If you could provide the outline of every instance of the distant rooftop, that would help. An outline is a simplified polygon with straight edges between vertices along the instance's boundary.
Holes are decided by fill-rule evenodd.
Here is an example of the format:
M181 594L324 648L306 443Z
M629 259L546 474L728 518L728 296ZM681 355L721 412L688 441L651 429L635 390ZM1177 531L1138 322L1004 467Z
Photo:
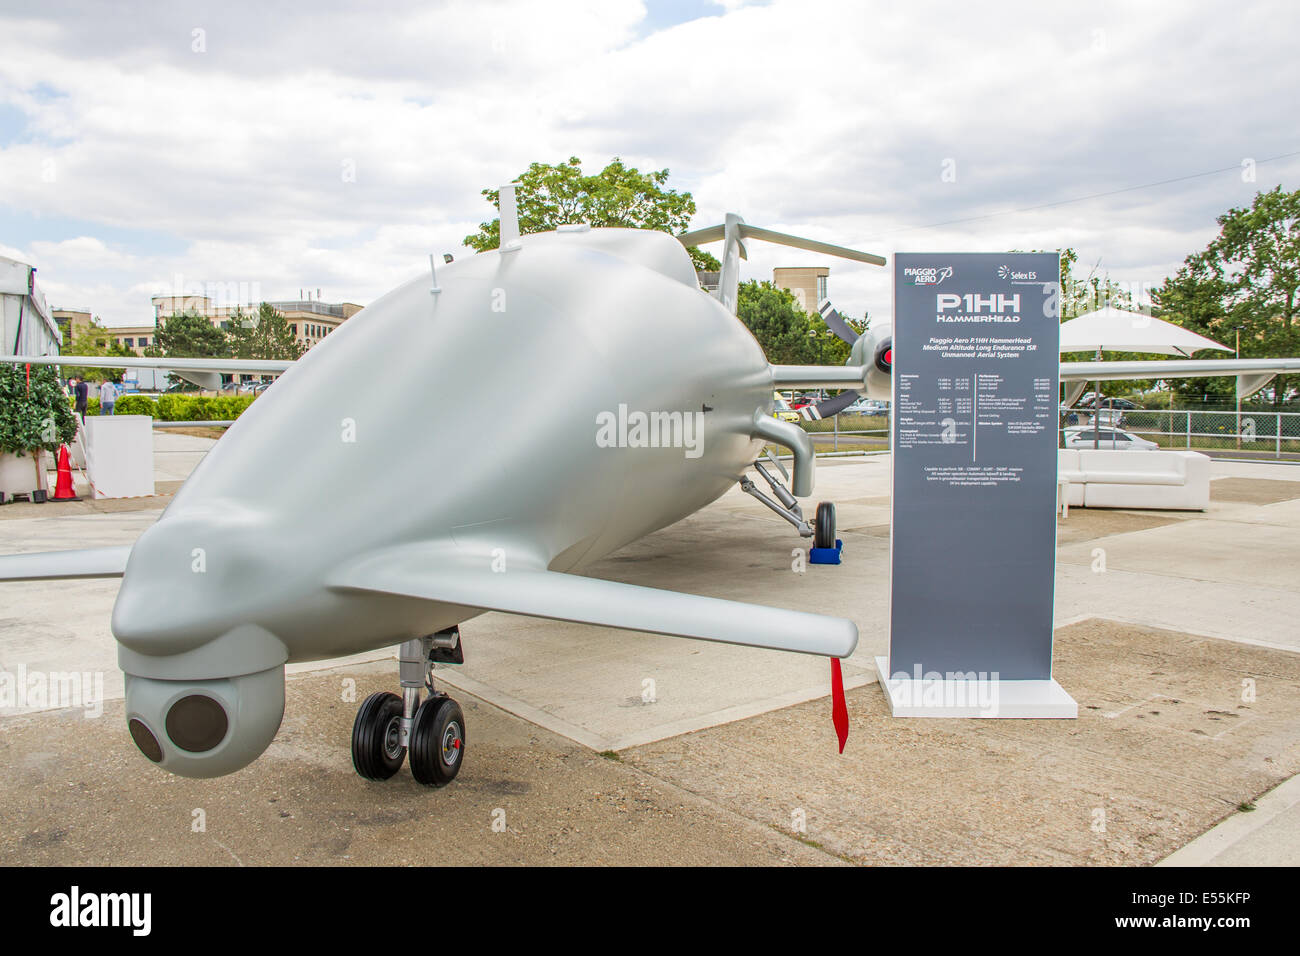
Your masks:
M280 312L307 312L341 318L345 317L343 304L326 303L316 300L294 300L290 301L272 301L267 303Z

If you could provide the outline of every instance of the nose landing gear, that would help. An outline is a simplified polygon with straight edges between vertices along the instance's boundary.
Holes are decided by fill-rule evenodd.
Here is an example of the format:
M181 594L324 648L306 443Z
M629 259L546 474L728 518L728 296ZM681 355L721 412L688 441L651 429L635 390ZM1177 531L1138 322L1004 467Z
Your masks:
M362 703L354 722L351 747L354 767L359 775L370 780L384 780L393 776L409 755L412 777L425 786L441 786L451 782L461 770L466 742L465 721L460 705L446 694L435 691L432 676L433 663L464 663L458 627L426 637L404 642L399 654L402 697L386 691L373 694ZM421 688L428 689L429 697L421 702Z

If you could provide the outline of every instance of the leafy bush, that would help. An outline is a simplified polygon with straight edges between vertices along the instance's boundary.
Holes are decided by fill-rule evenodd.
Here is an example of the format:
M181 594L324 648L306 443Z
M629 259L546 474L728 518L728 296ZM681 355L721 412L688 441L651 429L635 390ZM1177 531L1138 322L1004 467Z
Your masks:
M164 393L156 397L140 394L125 395L117 398L114 412L119 415L147 415L159 421L234 421L256 399L257 395L226 395L210 397L180 393ZM99 400L93 398L88 401L87 415L97 415L99 411Z
M115 407L115 415L144 415L152 417L157 417L157 406L155 401L148 396L136 394L131 394L118 397Z
M233 421L256 399L257 395L227 395L211 397L191 395L180 393L167 393L158 396L156 402L146 396L132 396L131 414L149 414L159 421ZM150 403L136 411L136 402ZM126 412L119 400L117 411L121 414Z
M95 416L99 415L100 409L100 402L98 398L92 397L88 397L85 415L90 416ZM71 396L68 399L68 408L75 410L75 397Z
M76 422L66 396L51 366L31 367L29 383L27 367L15 364L0 366L0 451L22 454L39 449L56 451L60 445L71 441L76 432Z

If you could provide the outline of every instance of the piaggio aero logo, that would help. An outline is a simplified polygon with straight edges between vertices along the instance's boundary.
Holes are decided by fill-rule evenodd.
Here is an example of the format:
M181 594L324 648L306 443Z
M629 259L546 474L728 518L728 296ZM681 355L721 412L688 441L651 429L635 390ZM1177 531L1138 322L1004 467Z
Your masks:
M941 283L952 275L954 270L952 266L944 266L942 267L908 267L903 270L904 278L909 280L913 286L933 286Z

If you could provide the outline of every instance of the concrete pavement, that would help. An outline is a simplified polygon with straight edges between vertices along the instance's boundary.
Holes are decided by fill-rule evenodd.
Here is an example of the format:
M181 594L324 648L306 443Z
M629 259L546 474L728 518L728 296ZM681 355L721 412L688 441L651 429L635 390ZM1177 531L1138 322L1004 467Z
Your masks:
M748 740L774 719L760 714L808 714L810 733L822 736L829 668L819 659L489 613L464 625L467 664L439 670L439 679L480 701L594 751L627 751L653 777L694 792L708 774L677 778L662 763L691 765L679 752L708 733L742 749L765 746ZM1098 619L1107 634L1141 634L1157 643L1195 636L1256 647L1248 653L1287 653L1265 672L1290 667L1291 653L1300 648L1300 585L1287 576L1300 562L1300 467L1215 461L1211 509L1205 514L1073 510L1059 528L1057 628ZM846 563L796 572L791 552L802 544L789 527L748 497L733 491L701 513L621 550L591 570L594 576L846 616L858 622L861 644L844 669L852 697L868 713L878 696L870 660L888 649L889 459L882 457L820 461L816 499L835 500ZM122 696L108 624L115 582L0 585L0 668L100 670L109 700ZM43 510L0 514L0 552L130 543L161 511L143 499L138 511L62 514L52 506L17 506ZM1224 777L1221 786L1247 802L1278 782L1294 753L1284 747L1273 755L1272 774L1243 764ZM156 433L171 457L155 455L161 481L188 473L212 441L188 436ZM392 658L383 652L348 661L295 666L304 681L331 681L370 660ZM1164 836L1185 842L1220 818L1199 802L1184 822L1201 829ZM346 725L328 761L334 772L346 772ZM1148 688L1134 687L1130 704L1170 690L1153 677ZM1273 851L1300 861L1300 841L1272 840ZM731 811L734 786L716 782L716 804ZM1163 672L1184 678L1177 655L1161 650ZM844 856L859 859L852 834L837 836ZM963 723L952 739L973 741L983 732ZM1286 740L1286 710L1270 713L1281 729L1275 741ZM1218 668L1233 661L1232 644L1222 644ZM127 761L122 784L141 768ZM1122 859L1158 860L1148 851ZM841 772L827 765L825 786Z

